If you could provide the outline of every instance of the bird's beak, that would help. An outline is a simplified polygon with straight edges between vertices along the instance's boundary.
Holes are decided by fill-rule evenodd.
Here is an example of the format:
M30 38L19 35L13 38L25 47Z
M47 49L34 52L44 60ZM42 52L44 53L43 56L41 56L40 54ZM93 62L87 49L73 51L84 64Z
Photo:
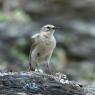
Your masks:
M52 29L59 30L63 30L65 28L61 27L55 27Z

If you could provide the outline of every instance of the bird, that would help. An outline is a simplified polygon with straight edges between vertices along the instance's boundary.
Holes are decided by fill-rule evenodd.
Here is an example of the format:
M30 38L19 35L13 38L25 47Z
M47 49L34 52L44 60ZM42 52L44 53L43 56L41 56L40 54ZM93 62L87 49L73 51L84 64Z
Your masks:
M37 70L38 72L39 70L39 66L42 64L46 64L47 67L45 67L49 70L47 71L50 72L50 65L49 67L51 57L54 50L56 46L56 40L54 36L54 33L57 28L53 25L49 24L48 24L44 26L43 26L40 31L39 33L33 35L31 38L32 43L29 56L29 69L33 71Z

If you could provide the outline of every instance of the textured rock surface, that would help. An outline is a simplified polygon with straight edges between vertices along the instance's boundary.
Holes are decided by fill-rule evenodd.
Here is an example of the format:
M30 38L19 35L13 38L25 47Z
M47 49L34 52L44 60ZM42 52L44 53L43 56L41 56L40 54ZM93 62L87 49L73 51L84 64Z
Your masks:
M64 27L64 30L56 31L55 34L57 41L57 46L53 54L51 62L55 65L53 69L55 69L55 72L66 72L75 77L72 78L83 79L89 79L90 81L94 80L95 82L95 53L94 55L95 49L95 0L8 0L7 1L10 2L8 9L5 7L2 13L0 10L0 64L0 70L2 71L6 70L7 71L13 70L14 71L26 70L25 69L24 67L28 68L22 63L28 63L28 57L31 43L30 36L35 33L39 31L41 27L45 24L53 24L57 26ZM6 0L2 0L1 2L0 0L0 6L3 10L2 2ZM12 13L10 15L5 12L7 11L11 11L8 13ZM19 66L17 68L16 64L17 65ZM6 2L5 2L5 6L6 4Z
M0 73L0 94L7 95L19 95L20 92L20 95L36 95L34 94L39 95L39 94L42 95L86 95L86 91L83 90L83 86L82 88L78 83L74 82L70 82L68 81L66 82L65 76L63 79L58 77L58 75L56 76L44 74L42 74L35 72L23 72L19 73ZM62 82L63 80L63 83L60 83ZM61 79L61 82L60 81Z

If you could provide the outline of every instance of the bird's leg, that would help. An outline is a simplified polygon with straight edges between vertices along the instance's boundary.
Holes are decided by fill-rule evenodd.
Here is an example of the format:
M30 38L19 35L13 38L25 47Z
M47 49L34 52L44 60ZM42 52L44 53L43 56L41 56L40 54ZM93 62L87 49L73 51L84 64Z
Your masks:
M47 73L52 74L49 63L48 61L47 66Z
M39 68L37 63L36 62L36 67L38 72L39 72Z

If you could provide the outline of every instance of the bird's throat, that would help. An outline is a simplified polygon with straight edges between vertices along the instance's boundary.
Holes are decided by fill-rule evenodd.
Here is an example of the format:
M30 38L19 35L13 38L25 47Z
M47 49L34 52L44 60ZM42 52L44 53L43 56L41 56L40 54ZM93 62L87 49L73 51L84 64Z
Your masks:
M55 33L53 32L41 32L42 35L46 37L50 37Z

